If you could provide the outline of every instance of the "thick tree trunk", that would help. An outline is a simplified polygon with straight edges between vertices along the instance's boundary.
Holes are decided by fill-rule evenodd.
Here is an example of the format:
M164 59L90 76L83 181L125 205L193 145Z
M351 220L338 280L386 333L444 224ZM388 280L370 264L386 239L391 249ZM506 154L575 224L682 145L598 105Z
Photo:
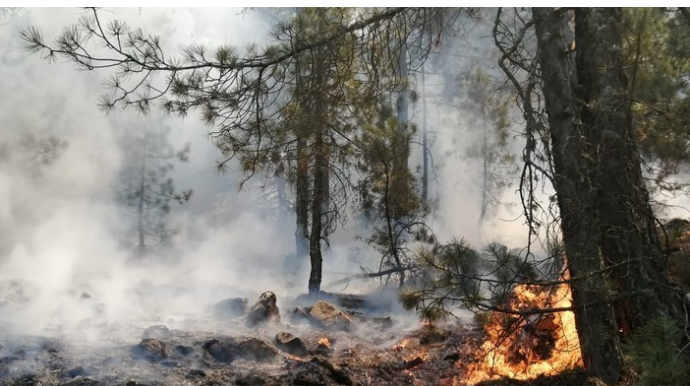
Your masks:
M533 8L543 81L543 91L551 134L554 169L554 181L560 211L563 240L568 261L568 267L573 280L571 286L577 326L583 360L586 367L591 373L610 383L615 382L621 375L621 365L615 320L607 300L605 283L601 273L602 264L597 243L597 238L595 198L591 178L592 161L589 156L594 147L587 140L589 129L578 123L578 111L574 98L575 77L572 71L573 65L566 50L569 46L564 37L564 23L562 17L554 12L552 8Z
M654 217L649 202L648 192L642 178L641 159L633 137L630 101L627 94L628 83L624 73L622 46L622 10L618 8L577 8L576 13L577 65L580 96L582 103L582 123L590 128L588 132L592 142L596 144L594 179L596 209L599 215L599 237L605 265L612 268L610 279L619 298L614 307L620 328L625 333L631 333L655 317L664 316L678 320L685 319L684 298L681 292L672 290L662 262L662 256L655 230Z

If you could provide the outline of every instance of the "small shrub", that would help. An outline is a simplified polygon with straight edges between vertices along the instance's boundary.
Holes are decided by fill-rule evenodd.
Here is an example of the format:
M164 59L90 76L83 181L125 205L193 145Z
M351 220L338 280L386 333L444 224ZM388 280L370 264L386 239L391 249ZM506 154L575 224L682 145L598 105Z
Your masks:
M688 364L677 348L677 342L681 339L682 331L674 321L665 317L659 317L652 320L646 325L640 328L638 332L623 347L625 359L637 374L638 378L637 384L641 386L662 385L686 385L690 380L689 375Z

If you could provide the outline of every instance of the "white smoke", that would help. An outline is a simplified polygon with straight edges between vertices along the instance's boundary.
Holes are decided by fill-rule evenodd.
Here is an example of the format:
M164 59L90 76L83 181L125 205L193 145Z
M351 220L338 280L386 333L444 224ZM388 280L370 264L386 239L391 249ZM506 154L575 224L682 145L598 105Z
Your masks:
M277 226L275 220L262 215L253 189L236 192L240 176L235 168L223 176L213 170L220 155L206 136L208 130L194 113L184 120L154 114L146 120L130 110L107 116L97 109L98 98L104 91L105 73L77 71L70 65L50 63L22 50L18 31L30 24L41 26L47 40L58 35L64 26L76 22L83 9L32 9L17 14L0 32L3 65L0 69L1 115L0 142L14 149L26 133L42 139L52 135L67 142L67 146L51 164L39 166L39 177L26 172L26 164L0 160L0 280L2 325L16 333L44 333L48 331L83 330L84 324L133 325L157 322L181 325L203 313L206 306L235 295L253 298L264 289L291 295L305 291L307 275L304 271L304 285L289 293L282 273L284 256L294 250L294 227ZM178 188L195 190L191 201L183 206L172 205L171 224L180 229L172 248L144 262L132 262L130 250L119 243L129 224L115 198L119 172L126 161L116 146L118 130L138 130L144 122L158 121L171 127L171 141L174 148L191 142L190 163L177 165L172 175ZM429 93L428 113L437 133L433 156L439 165L437 190L441 201L432 225L442 242L454 236L464 236L477 246L498 236L508 243L522 243L522 223L489 222L478 228L477 162L464 160L455 143L472 146L468 138L475 137L464 122L463 113L441 95L439 85L446 80L430 75L425 93ZM161 36L164 52L178 52L185 45L196 43L211 46L227 43L239 47L267 38L270 27L261 13L239 9L133 9L101 10L102 16L116 18ZM370 250L358 251L363 245L355 236L367 236L352 222L333 236L324 263L324 284L358 272L361 265L375 267L376 257ZM467 58L448 56L441 61L447 72L460 71L469 62ZM478 28L469 37L479 56L489 51L490 39L471 40L487 32ZM353 293L366 287L364 283L353 283L346 290ZM419 105L415 106L413 120L421 125ZM514 192L506 192L506 202L514 198ZM503 217L517 217L518 213L509 213Z

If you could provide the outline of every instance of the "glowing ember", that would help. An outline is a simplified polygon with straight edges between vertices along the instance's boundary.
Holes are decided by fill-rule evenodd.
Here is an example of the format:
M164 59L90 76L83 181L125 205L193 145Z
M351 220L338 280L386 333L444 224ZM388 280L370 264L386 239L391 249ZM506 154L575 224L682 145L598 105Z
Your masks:
M320 346L322 346L329 349L331 348L331 344L330 340L326 337L322 337L324 338L319 339L317 343Z
M583 366L581 356L573 311L566 311L541 314L524 312L530 310L567 308L571 306L571 293L568 285L564 284L546 287L522 284L515 287L513 298L507 308L514 310L517 314L508 314L494 313L486 327L487 339L481 347L480 362L470 367L466 384L475 384L482 381L507 377L523 380L531 379L541 376L555 375L565 370Z
M393 346L393 350L397 351L401 351L409 344L409 340L408 338L404 338L401 342L400 344Z

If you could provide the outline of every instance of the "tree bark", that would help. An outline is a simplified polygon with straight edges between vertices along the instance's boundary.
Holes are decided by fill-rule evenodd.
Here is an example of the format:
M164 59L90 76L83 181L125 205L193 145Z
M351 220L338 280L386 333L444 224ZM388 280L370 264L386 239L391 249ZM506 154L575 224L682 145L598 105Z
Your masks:
M292 267L293 274L297 275L303 265L301 262L305 261L309 255L309 230L308 232L309 223L309 159L306 148L306 139L303 137L297 140L297 172L295 188L296 197L295 202L296 219L295 242L296 247L295 254L295 267Z
M309 135L309 127L301 121L300 124L296 129L297 138L296 149L296 159L295 204L296 221L295 238L295 260L293 264L290 264L292 272L291 273L295 279L302 270L309 254L309 201L310 197L309 186L309 167L310 159L307 147ZM301 106L305 106L307 95L304 85L305 82L302 67L302 55L296 55L294 61L296 77L295 93L297 102ZM298 19L298 29L303 29L301 16ZM299 35L295 35L295 45L300 45ZM300 9L297 12L301 14L304 10Z
M655 221L649 201L649 195L642 177L641 158L633 137L631 107L628 95L628 85L623 66L622 10L618 8L577 8L576 12L577 66L583 125L588 126L592 143L597 143L593 167L595 203L599 218L599 238L605 265L613 268L609 279L621 299L613 304L619 327L625 334L633 332L655 317L663 316L678 320L685 319L684 298L681 292L672 290L663 262L662 255L655 229Z
M396 103L396 109L399 131L394 148L393 159L391 170L387 170L386 183L386 219L388 223L391 252L399 273L399 289L405 286L406 274L400 254L400 247L407 235L400 224L405 221L404 216L405 210L400 207L405 203L401 192L407 192L409 167L409 159L410 147L408 139L410 135L409 108L409 92L408 87L409 75L407 42L403 36L400 42L400 50L398 60L398 75L402 83ZM390 228L392 222L392 230Z
M578 123L579 112L574 99L574 89L577 84L570 55L566 51L569 45L564 36L564 21L552 8L533 8L540 64L542 73L544 98L551 135L554 170L554 181L560 213L564 246L568 260L568 269L574 280L571 285L575 314L583 361L588 371L609 383L617 382L622 370L615 319L608 303L604 278L595 272L601 272L602 264L597 243L596 213L595 200L591 171L594 166L590 154L594 148L588 140L590 128Z
M323 133L318 133L314 143L314 175L312 205L311 213L312 217L309 247L311 266L308 288L310 294L314 294L319 293L322 279L322 267L323 261L321 247L321 239L323 231L323 219L324 205L326 201L326 190L328 174L327 173L328 164L326 152L326 147Z
M323 260L321 242L326 230L324 226L326 222L325 213L329 199L329 152L327 140L327 100L328 94L326 90L328 86L329 70L330 66L334 65L332 53L323 47L310 52L309 68L310 72L308 80L309 100L307 104L310 114L308 127L313 140L311 152L313 161L312 178L312 191L310 207L311 227L309 237L309 253L311 266L308 285L308 291L310 295L318 294L321 290ZM318 32L322 32L326 27L324 18L318 17L312 26Z

